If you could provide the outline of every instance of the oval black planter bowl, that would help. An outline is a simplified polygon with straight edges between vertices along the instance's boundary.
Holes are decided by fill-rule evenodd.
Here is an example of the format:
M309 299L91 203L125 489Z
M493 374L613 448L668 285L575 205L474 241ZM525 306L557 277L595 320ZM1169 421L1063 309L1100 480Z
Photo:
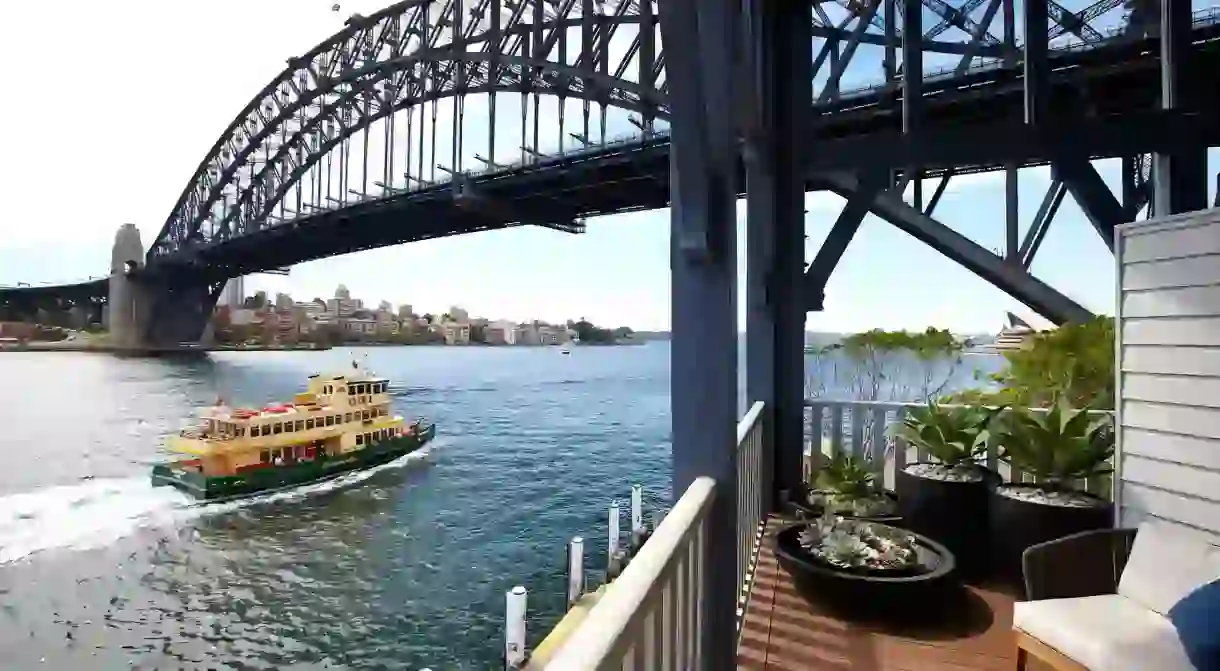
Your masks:
M852 612L863 617L872 617L881 612L900 617L926 615L930 606L957 592L958 583L955 579L956 562L951 552L931 539L914 534L922 568L917 572L847 570L836 568L809 555L799 544L799 533L811 523L803 522L785 526L774 536L775 550L780 566L791 575L797 588L808 598L846 612Z
M1002 480L994 471L980 467L984 475L982 480L977 482L956 482L917 477L900 470L895 475L895 490L899 500L898 514L903 518L903 527L941 543L955 556L960 574L967 579L986 578L990 572L990 562L988 524L991 492Z
M1012 485L996 487L989 506L992 549L996 566L1001 576L1014 582L1021 578L1021 556L1025 549L1033 545L1085 531L1113 527L1114 513L1112 504L1099 497L1088 494L1081 494L1097 501L1096 507L1069 507L1031 502L1000 495L1001 490L1011 488L1039 489L1033 485Z
M796 496L790 496L788 500L790 511L794 516L801 516L811 518L816 518L822 515L824 510L819 506L814 506L808 503L808 497L813 488L807 487L798 490ZM864 517L840 513L836 513L841 517L849 519L858 519L892 525L901 526L902 517L897 513L897 506L898 498L893 492L883 491L883 495L894 503L895 514Z

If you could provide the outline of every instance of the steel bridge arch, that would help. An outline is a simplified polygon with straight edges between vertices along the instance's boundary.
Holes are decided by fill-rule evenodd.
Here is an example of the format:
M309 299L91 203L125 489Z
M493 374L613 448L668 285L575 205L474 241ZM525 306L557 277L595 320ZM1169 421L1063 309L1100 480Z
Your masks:
M640 113L649 119L668 117L664 88L652 84L662 80L664 57L656 47L659 34L655 0L620 0L611 13L582 13L592 8L595 0L405 0L366 18L353 16L348 26L296 59L243 108L203 159L150 248L148 260L194 243L227 188L238 190L236 203L224 213L219 228L225 230L236 216L252 216L251 205L271 189L286 192L308 169L297 170L303 162L313 166L323 145L328 153L338 142L328 136L308 147L321 132L321 121L336 122L376 103L377 113L364 116L358 125L341 127L342 140L384 117L413 106L471 94L504 92L574 98ZM609 46L618 27L636 24L640 29L610 75ZM567 60L567 33L575 27L583 31L574 66L552 60L553 56ZM638 56L641 83L623 77L632 59ZM460 20L465 2L474 21L468 26ZM243 189L239 173L245 167L250 182ZM385 100L373 95L379 84L388 95ZM255 176L253 164L261 161L264 165ZM288 139L288 126L299 124ZM454 39L437 46L447 34ZM598 11L608 9L598 0Z
M390 103L378 98L376 110L366 114L361 111L361 104L368 98L367 91L387 79L366 79L309 119L269 156L265 165L243 191L233 210L226 213L219 224L220 229L238 235L250 230L244 226L232 228L236 219L243 224L262 222L308 171L343 142L380 120L407 109L436 101L473 94L502 92L521 93L521 84L513 82L489 83L473 86L430 89L421 94L398 99ZM607 101L609 106L660 119L668 119L668 107L660 98L661 92L655 89L651 91L625 80L601 76L589 78L604 86L608 96L593 98L571 89L532 89L528 93L561 98L578 97L599 102ZM442 59L430 54L400 58L400 65L423 62L442 64L453 61L490 63L494 60L524 68L552 68L555 75L570 71L576 76L585 76L575 69L535 59L466 53L456 58ZM318 129L329 124L338 125L338 132L332 134ZM308 145L314 133L326 139L315 146ZM346 122L345 114L360 114L355 124Z

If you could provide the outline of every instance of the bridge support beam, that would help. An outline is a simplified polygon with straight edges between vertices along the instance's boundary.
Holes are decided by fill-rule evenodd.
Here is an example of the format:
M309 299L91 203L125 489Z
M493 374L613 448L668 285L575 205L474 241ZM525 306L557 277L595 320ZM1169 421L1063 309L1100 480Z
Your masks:
M702 568L704 607L694 639L700 643L692 667L714 671L735 669L735 617L737 597L736 536L737 521L736 422L737 414L736 201L737 144L732 116L735 42L733 32L739 24L738 3L727 0L667 0L658 3L663 43L683 46L666 54L671 114L671 299L672 495L679 498L696 479L707 476L715 480L715 494L706 523L707 562Z
M764 451L768 463L764 469L764 492L773 496L800 485L803 447L804 340L806 300L802 298L804 250L804 181L801 171L799 132L812 95L813 68L809 55L812 6L799 0L793 2L747 1L751 28L745 50L750 60L753 93L746 145L747 244L746 291L747 308L746 341L747 403L762 401L766 404Z
M1010 263L903 201L900 196L889 192L881 192L874 197L871 209L873 213L889 222L1023 303L1055 324L1087 320L1093 316L1091 312L1031 275L1019 264ZM862 187L859 179L852 175L841 173L818 174L814 181L850 200Z
M519 223L525 225L534 225L568 233L579 234L585 232L585 222L573 213L565 211L559 206L548 208L544 211L540 208L510 202L488 196L477 189L463 173L454 174L452 185L455 204L459 207L499 221Z
M1152 173L1152 204L1156 217L1207 209L1208 176L1207 171L1207 143L1200 137L1193 143L1154 155ZM1192 63L1192 0L1161 0L1160 27L1161 41L1161 94L1162 108L1176 112L1197 112L1198 95L1189 87L1201 85L1194 77Z
M212 285L192 282L174 286L164 280L137 273L145 258L138 228L131 224L125 224L118 231L112 251L107 317L107 325L112 343L116 348L135 351L174 348L186 343L197 343L204 334L219 294L218 288Z

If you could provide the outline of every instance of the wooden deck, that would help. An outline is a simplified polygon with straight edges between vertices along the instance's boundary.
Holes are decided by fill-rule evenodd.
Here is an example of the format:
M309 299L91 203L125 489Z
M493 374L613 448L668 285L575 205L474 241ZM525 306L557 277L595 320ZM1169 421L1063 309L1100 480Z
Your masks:
M829 613L797 592L789 575L776 562L769 536L784 521L772 518L760 553L743 625L737 660L739 671L1006 671L1015 669L1015 650L1011 629L1013 595L997 590L969 588L970 594L952 623L899 627L892 624L849 622ZM1028 671L1044 671L1031 661ZM938 613L929 610L929 619L937 619Z

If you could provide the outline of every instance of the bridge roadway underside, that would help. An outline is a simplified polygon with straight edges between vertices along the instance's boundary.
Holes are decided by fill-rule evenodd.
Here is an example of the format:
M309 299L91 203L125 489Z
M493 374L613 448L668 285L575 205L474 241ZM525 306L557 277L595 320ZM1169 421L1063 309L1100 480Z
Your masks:
M1098 159L1162 151L1181 144L1220 146L1220 27L1210 26L1195 30L1195 77L1192 84L1205 113L1185 118L1158 111L1159 67L1157 40L1149 39L1056 56L1052 61L1050 117L1041 130L1032 131L1024 124L1021 68L993 69L925 84L928 123L917 143L901 136L901 99L883 89L812 108L804 153L808 191L832 189L847 198L852 192L830 173L855 173L923 166L927 177L1001 169L1008 163L1024 167L1047 164L1064 153ZM454 186L442 184L302 217L152 260L151 270L189 283L240 275L361 250L450 235L502 228L520 223L511 219L494 220L456 205ZM669 137L657 136L634 144L609 147L468 178L481 195L507 204L512 209L561 212L559 218L584 217L667 207L670 193Z

